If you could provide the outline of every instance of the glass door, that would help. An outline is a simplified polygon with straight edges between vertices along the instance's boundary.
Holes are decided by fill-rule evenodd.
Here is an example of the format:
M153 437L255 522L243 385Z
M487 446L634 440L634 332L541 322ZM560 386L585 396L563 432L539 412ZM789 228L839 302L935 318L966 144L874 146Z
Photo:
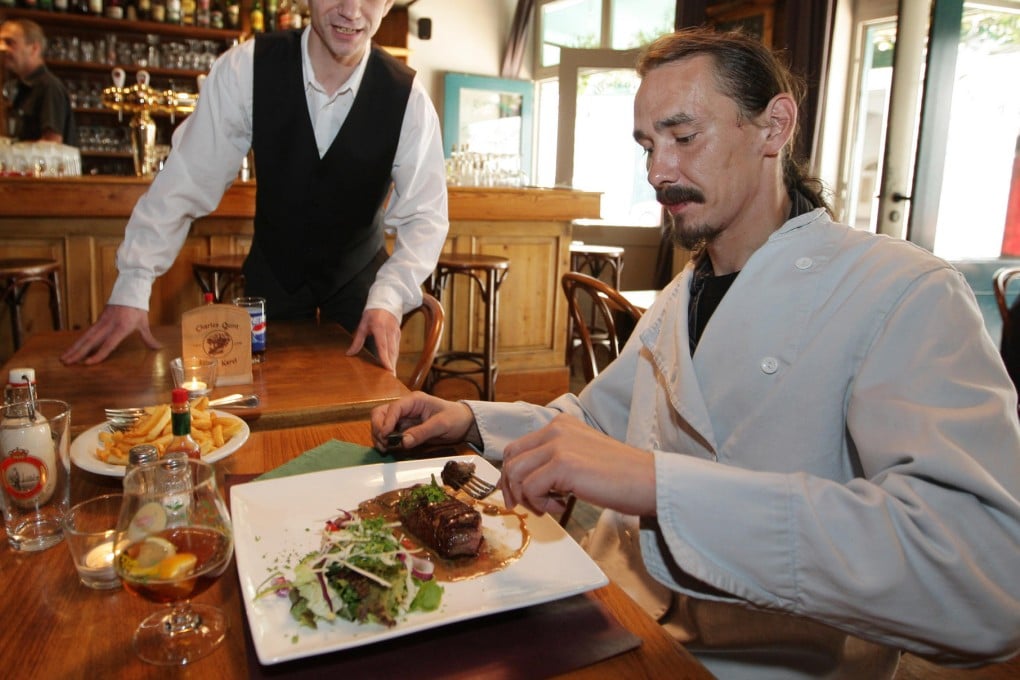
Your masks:
M1020 256L1020 214L1006 211L1011 202L1020 201L1020 160L1016 154L1020 138L1020 93L1015 75L1020 67L1020 0L978 3L960 0L933 0L932 24L923 40L909 40L900 26L913 33L926 24L929 14L925 9L918 25L917 17L865 15L885 2L859 2L856 85L845 139L846 197L841 218L856 227L905 237L949 260L997 258L1004 254ZM905 61L909 66L899 76L906 103L898 107L894 101L896 70ZM900 2L900 11L916 9L910 2ZM910 51L909 59L892 56L899 50Z
M558 83L558 124L556 166L556 184L570 186L581 190L602 192L602 220L620 226L656 226L660 224L661 213L652 188L648 185L642 150L633 140L633 104L639 81L634 65L638 55L638 50L578 50L561 48Z
M1020 90L1016 74L1020 71L1020 1L988 3L936 0L929 43L924 100L921 117L909 239L950 260L997 258L1004 254L1020 255L1003 250L1003 244L1020 235L1016 215L1009 216L1007 210L1010 200L1016 201L1020 180L1014 176L1020 127Z

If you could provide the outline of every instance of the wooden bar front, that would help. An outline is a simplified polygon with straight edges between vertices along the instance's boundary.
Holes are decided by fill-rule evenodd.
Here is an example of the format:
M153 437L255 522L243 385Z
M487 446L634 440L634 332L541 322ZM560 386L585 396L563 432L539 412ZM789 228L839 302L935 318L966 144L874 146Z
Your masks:
M559 189L450 187L449 196L451 226L446 246L447 251L498 255L511 258L510 273L501 290L498 353L500 376L496 386L497 399L543 402L567 390L569 375L563 360L566 336L566 306L558 283L568 267L572 220L599 217L600 194ZM0 257L51 257L62 263L65 320L69 329L88 327L99 315L116 279L115 259L131 209L149 185L145 179L114 177L84 177L65 179L0 178ZM201 293L192 276L190 262L197 257L248 252L251 243L255 182L234 182L213 214L196 221L174 266L155 282L150 303L151 325L178 324L182 312L201 303ZM455 303L455 331L458 343L479 343L479 309ZM45 295L32 290L26 304L27 333L50 328ZM0 325L0 362L12 353L9 327Z

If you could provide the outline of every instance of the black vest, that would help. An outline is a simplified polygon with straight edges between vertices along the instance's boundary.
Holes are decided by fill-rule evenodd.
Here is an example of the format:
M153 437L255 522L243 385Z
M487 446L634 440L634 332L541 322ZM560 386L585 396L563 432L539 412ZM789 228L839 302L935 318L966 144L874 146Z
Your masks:
M391 171L414 72L373 45L359 91L348 116L325 155L320 160L306 101L302 72L301 31L294 30L256 35L254 57L253 110L253 146L258 180L253 247L262 249L276 278L291 293L306 282L320 299L331 295L365 267L384 245L382 225L374 219L391 186Z

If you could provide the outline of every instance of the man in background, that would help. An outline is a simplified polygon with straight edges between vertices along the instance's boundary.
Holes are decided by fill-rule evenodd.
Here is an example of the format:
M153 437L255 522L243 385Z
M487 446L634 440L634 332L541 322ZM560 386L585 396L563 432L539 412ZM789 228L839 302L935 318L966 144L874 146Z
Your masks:
M24 19L10 19L0 25L0 48L6 70L17 78L15 93L8 113L11 136L20 141L49 141L77 146L77 132L69 98L64 83L47 69L43 58L46 48L46 38L40 26L33 21Z

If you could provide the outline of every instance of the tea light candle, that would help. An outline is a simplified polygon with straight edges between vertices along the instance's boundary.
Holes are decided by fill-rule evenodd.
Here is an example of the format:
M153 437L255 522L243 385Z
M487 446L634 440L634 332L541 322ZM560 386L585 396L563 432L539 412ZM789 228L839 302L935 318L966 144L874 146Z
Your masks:
M203 394L208 391L208 387L206 383L195 378L193 378L182 383L182 387L188 391L190 395L199 394Z
M114 560L114 545L113 541L108 541L96 546L89 551L86 555L80 570L89 577L99 580L108 580L116 578L116 576L113 564Z

